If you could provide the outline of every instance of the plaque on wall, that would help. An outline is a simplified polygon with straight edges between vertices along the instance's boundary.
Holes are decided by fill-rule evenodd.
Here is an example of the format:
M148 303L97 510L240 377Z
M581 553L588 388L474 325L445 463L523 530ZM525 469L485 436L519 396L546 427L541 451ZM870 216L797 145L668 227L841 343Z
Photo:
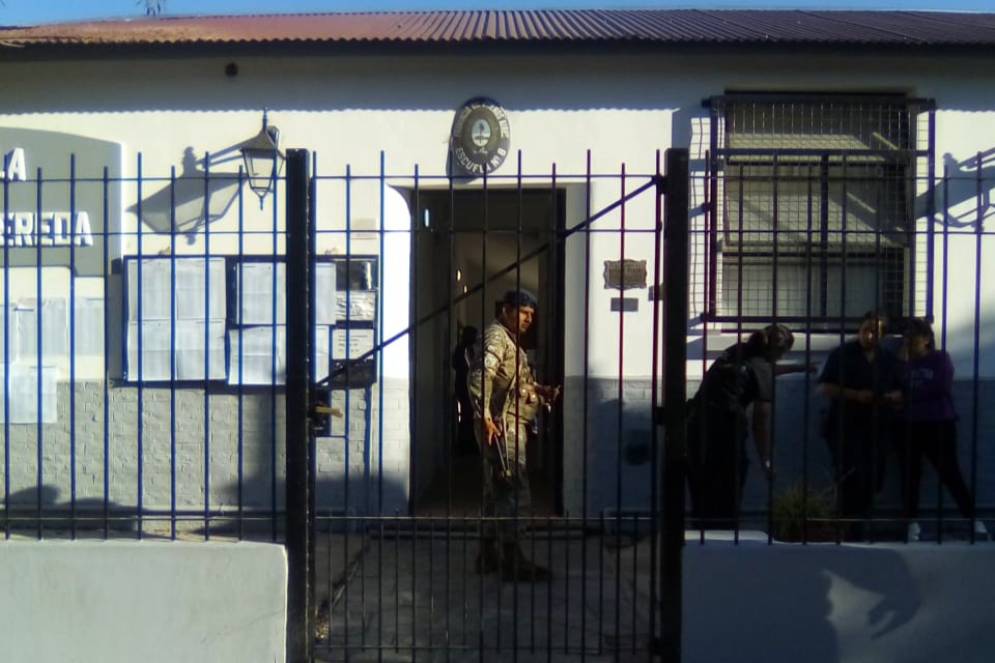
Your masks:
M504 161L510 149L510 124L506 111L493 99L478 97L465 102L456 114L451 132L449 158L449 171L451 175L458 176L480 177L497 169Z
M646 288L647 268L646 260L627 260L604 260L604 273L605 289L622 290Z

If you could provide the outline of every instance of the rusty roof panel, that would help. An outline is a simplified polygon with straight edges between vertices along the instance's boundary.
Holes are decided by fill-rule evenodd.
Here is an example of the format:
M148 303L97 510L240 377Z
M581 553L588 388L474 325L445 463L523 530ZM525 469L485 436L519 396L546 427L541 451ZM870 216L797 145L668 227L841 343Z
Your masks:
M227 16L223 17L169 17L41 25L32 27L0 28L0 43L10 46L24 46L41 44L122 45L315 42L334 43L403 43L440 44L540 42L544 43L599 42L734 44L836 44L941 46L946 45L995 45L995 14L926 12L760 10L541 10L533 11L454 11Z

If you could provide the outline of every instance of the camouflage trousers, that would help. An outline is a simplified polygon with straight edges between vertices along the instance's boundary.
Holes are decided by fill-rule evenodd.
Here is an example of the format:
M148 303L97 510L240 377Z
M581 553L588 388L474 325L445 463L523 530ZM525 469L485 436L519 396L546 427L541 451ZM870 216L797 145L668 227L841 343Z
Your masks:
M505 420L504 436L488 447L484 438L481 421L476 421L475 434L480 447L484 465L483 516L497 519L484 523L482 538L504 544L517 543L528 523L527 519L531 514L531 502L526 459L526 446L528 435L528 424L523 421L516 422L512 416Z

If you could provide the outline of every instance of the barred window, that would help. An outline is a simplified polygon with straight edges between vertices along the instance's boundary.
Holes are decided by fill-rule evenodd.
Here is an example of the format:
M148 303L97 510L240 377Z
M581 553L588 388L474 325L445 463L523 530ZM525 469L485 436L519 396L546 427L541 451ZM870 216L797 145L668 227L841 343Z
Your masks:
M917 159L930 157L929 132L918 126L925 102L899 97L729 95L712 99L712 207L712 316L721 320L764 320L774 318L817 324L856 319L872 307L898 318L915 311L917 293L925 292L925 284L915 285L915 208Z

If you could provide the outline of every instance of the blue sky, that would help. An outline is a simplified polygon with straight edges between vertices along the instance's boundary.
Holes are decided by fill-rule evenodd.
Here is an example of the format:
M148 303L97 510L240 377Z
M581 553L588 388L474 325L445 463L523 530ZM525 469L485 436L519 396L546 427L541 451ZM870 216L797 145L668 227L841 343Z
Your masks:
M995 11L994 0L827 0L514 0L510 2L497 0L342 0L335 2L316 0L166 0L165 15L251 13L436 9L458 8L463 9L584 8L685 8L690 7L713 8L746 8L899 9L985 11ZM5 0L0 10L0 24L17 25L114 17L140 16L143 8L134 0Z

